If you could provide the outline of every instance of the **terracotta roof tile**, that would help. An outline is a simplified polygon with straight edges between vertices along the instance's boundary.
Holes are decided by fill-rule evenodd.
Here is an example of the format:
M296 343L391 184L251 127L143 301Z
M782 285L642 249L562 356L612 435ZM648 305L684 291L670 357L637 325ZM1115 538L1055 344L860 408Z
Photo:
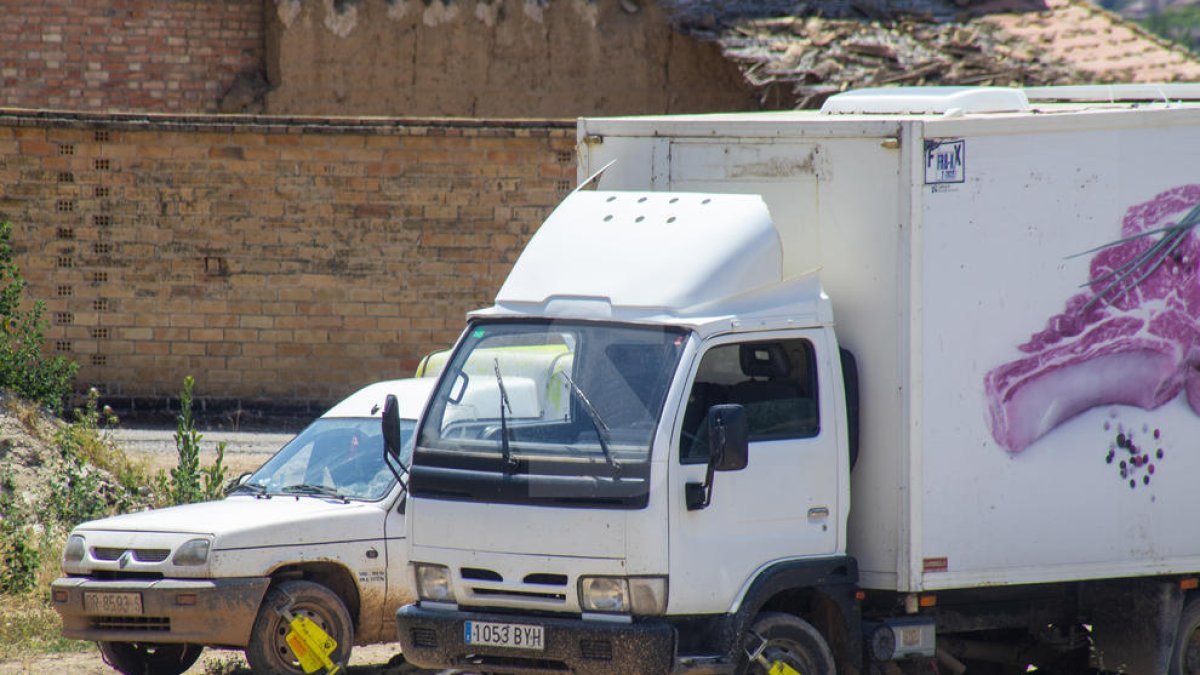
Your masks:
M767 107L814 107L828 95L847 88L899 84L957 84L1034 85L1127 82L1200 81L1200 58L1085 0L986 0L967 5L968 0L881 0L831 3L826 0L808 0L792 15L768 2L748 3L747 14L728 13L739 6L737 1L665 0L675 8L679 28L698 37L718 41L727 57L739 65L750 82L760 89Z

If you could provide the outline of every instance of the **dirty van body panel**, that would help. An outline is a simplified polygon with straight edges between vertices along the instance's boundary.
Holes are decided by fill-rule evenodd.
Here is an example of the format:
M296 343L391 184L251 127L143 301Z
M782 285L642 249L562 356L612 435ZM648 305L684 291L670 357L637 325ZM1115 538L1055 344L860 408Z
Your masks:
M58 606L63 622L63 636L70 639L94 641L140 641L162 643L189 643L239 647L245 647L261 601L270 583L267 577L220 579L99 580L67 577L53 581L51 592L65 592L66 600ZM140 598L141 616L99 616L85 611L85 595L100 594L135 594ZM176 600L181 595L194 596L194 604L183 606Z

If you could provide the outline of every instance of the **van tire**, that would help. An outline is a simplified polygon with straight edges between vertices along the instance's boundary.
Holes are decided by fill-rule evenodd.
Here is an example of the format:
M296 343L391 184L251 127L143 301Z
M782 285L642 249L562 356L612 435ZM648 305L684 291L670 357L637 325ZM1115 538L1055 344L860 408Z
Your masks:
M1181 614L1170 664L1168 669L1169 675L1183 675L1200 674L1200 596L1192 596L1188 600Z
M286 581L271 587L262 601L245 653L247 661L255 675L303 675L303 671L285 639L290 627L277 610L287 605L290 597L290 610L293 614L306 616L335 640L338 645L329 657L334 663L347 664L354 639L353 624L349 613L339 596L324 586L310 581Z
M777 612L762 612L755 620L750 632L765 640L767 645L763 654L770 663L781 660L805 675L836 675L836 665L831 651L822 635L807 621L789 614ZM759 663L751 663L745 647L757 645L757 640L749 634L741 643L742 647L738 656L737 675L764 675L769 671Z
M125 675L179 675L185 672L197 661L203 650L202 645L119 642L97 642L104 662Z

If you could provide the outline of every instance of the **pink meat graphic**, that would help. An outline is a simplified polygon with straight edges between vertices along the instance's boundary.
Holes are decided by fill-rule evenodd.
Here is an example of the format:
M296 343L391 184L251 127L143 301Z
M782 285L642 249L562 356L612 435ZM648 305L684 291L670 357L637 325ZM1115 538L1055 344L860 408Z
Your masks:
M1200 185L1185 185L1162 193L1151 200L1128 209L1123 220L1120 240L1095 250L1086 291L1070 298L1063 312L1050 318L1045 328L1018 348L1027 355L993 369L985 378L990 427L996 442L1016 454L1065 421L1098 405L1123 404L1154 410L1185 391L1189 405L1200 415L1200 281L1197 274L1200 239L1192 230L1200 220Z

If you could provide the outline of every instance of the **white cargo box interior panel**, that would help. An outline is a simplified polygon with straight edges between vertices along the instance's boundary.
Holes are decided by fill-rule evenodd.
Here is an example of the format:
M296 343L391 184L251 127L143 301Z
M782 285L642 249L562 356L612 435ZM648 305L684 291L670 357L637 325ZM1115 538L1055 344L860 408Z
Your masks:
M784 242L784 268L795 275L817 269L833 305L838 339L858 357L862 395L861 454L852 476L849 552L858 558L864 587L911 591L1163 573L1196 569L1200 494L1188 480L1200 473L1200 455L1187 446L1200 429L1200 377L1190 360L1200 344L1200 240L1191 230L1192 209L1200 203L1200 109L1098 109L1078 105L1058 111L928 115L825 115L807 112L580 120L580 177L616 160L599 182L604 190L708 191L762 194Z

